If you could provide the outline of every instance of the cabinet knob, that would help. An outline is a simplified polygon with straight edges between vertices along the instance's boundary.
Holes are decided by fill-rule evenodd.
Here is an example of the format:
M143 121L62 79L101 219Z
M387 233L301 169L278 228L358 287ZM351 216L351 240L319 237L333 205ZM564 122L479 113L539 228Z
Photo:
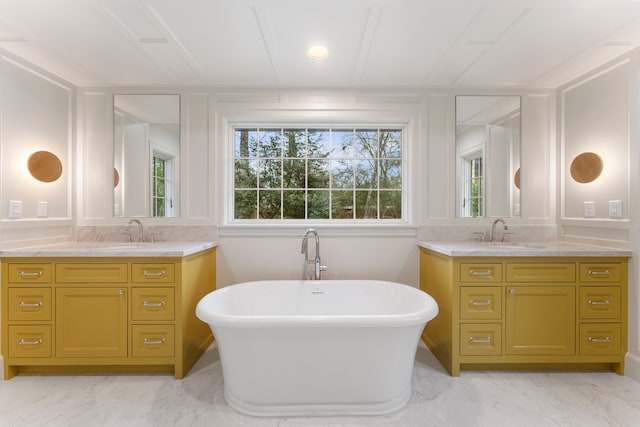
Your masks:
M516 292L515 288L512 288L509 290L509 294L514 295Z
M119 290L119 295L125 295L125 290L121 290L123 289Z

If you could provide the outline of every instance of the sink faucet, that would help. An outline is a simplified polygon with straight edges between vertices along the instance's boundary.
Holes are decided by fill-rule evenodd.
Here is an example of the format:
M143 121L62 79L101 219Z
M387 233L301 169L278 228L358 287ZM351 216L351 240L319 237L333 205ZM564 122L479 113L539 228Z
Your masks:
M501 223L503 226L503 236L501 241L504 241L505 235L504 236L504 231L508 230L506 223L503 218L497 218L493 223L491 228L490 241L491 242L495 242L495 230L496 224Z
M135 219L131 219L128 223L127 230L128 235L129 233L129 241L133 243L132 234L132 227L133 225L137 225L138 231L138 242L143 244L144 240L144 229L142 224L139 220L134 218Z
M320 249L319 236L316 230L312 228L305 230L302 242L301 251L305 256L304 267L305 270L303 279L308 280L321 280L321 271L327 271L327 266L322 266L320 259ZM315 259L312 261L309 260L308 242L310 234L313 234L315 239ZM309 273L308 265L313 265L314 269L312 273Z

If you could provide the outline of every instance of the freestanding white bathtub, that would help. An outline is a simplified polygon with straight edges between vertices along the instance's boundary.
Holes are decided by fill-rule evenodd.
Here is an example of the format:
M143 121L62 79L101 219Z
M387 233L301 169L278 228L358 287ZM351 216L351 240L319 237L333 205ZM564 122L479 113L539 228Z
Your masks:
M195 309L197 317L209 324L217 342L223 373L225 398L230 406L243 413L258 416L327 415L368 415L389 413L404 406L410 397L413 364L420 336L425 324L438 314L438 306L434 299L420 290L409 286L391 282L360 280L293 281L247 282L218 289L202 298Z

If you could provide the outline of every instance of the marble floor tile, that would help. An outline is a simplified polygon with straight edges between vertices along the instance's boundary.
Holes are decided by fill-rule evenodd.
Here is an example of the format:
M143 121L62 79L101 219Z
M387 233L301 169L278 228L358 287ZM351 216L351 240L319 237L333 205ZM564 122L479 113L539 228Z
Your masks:
M416 356L410 401L404 408L392 414L372 417L320 417L256 418L238 413L226 404L223 394L220 360L215 346L207 351L184 380L175 380L171 375L49 376L19 376L0 383L0 427L60 426L71 427L113 426L119 427L140 426L300 427L404 427L539 427L543 426L596 427L612 426L633 427L640 425L640 383L608 372L583 373L579 372L463 372L459 378L451 378L422 344Z

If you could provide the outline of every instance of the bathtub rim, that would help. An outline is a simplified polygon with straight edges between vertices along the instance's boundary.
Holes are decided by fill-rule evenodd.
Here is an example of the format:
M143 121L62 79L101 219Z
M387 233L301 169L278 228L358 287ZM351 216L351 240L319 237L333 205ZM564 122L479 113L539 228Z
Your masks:
M253 328L284 327L400 327L414 326L429 322L439 314L439 308L437 302L427 293L412 286L396 282L377 280L357 279L335 280L286 280L265 280L244 282L227 286L208 293L199 301L196 307L196 316L213 328L218 327ZM336 284L340 282L344 282L368 284L376 284L398 286L425 300L421 309L412 312L396 314L326 315L235 315L223 313L217 313L205 307L208 300L219 297L225 293L233 291L234 287L262 284L285 284L298 283L302 286L316 286Z

